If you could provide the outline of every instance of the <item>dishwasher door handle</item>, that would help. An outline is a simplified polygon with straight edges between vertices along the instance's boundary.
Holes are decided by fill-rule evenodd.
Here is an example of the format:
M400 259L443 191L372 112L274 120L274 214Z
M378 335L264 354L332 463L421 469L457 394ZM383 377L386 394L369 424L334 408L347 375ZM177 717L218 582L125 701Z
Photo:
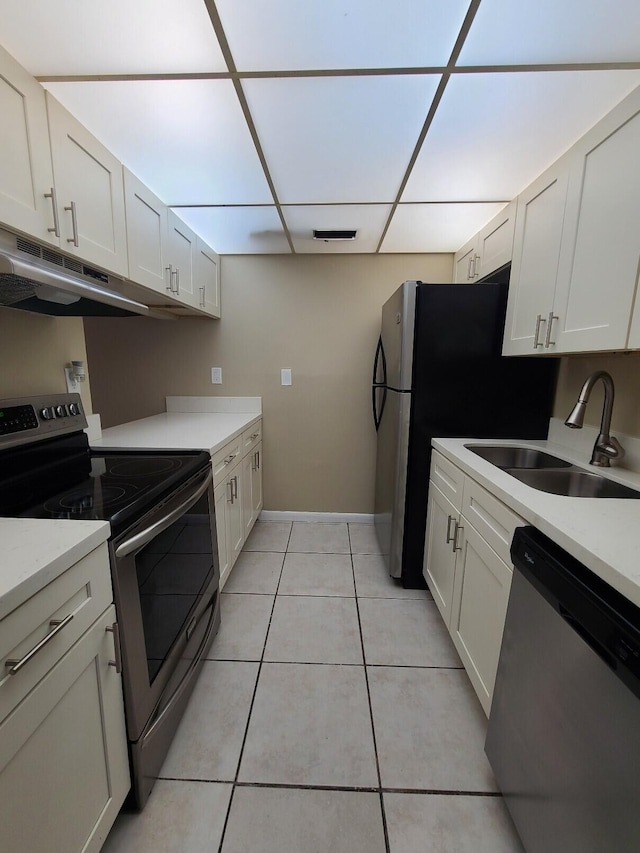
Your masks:
M595 638L592 635L572 613L559 603L558 608L560 614L564 620L601 659L607 666L613 670L617 670L617 662L613 655Z

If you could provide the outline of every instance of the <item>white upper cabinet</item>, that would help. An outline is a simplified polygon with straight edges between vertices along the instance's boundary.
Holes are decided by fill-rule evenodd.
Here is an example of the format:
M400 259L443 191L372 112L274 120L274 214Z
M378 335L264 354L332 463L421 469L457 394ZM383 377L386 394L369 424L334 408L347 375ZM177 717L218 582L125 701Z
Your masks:
M638 212L640 208L640 90L637 90L585 135L572 150L564 229L554 304L554 310L559 319L556 334L557 351L564 352L625 348L640 259L640 229L638 225Z
M476 279L483 278L487 275L504 266L512 260L512 255L515 223L516 201L514 200L495 216L479 233L477 239L476 260L473 270Z
M548 352L552 345L553 304L567 191L569 165L565 155L535 181L518 197L513 248L513 255L503 347L503 355L518 355Z
M196 235L172 210L168 210L168 245L167 258L169 267L168 272L171 284L171 291L176 298L190 306L198 306L195 277L196 251Z
M167 244L167 207L138 178L124 167L124 183L129 271L129 276L132 281L143 285L165 296L169 293L169 279L165 257Z
M81 124L47 92L46 97L53 167L61 235L60 245L63 250L116 274L127 277L128 269L122 164Z
M220 290L220 265L218 256L201 238L197 237L196 242L196 282L198 301L198 306L209 315L217 318L221 317Z
M455 283L470 283L474 281L473 266L476 259L477 241L477 235L457 251L454 257L454 279Z
M44 89L0 46L0 152L0 223L58 247L60 242L47 123L47 118Z

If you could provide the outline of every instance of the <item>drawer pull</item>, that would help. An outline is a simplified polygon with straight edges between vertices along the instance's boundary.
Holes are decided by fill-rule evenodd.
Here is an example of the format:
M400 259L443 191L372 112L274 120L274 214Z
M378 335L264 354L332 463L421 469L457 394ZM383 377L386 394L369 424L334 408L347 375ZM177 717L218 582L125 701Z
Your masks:
M115 622L105 628L105 632L112 633L114 642L114 653L115 661L108 661L108 665L115 667L116 673L122 673L122 661L119 628L118 623Z
M250 440L254 440L259 437L260 433L258 432L256 433L255 433L250 436Z
M458 544L459 542L459 534L464 531L464 527L460 525L456 521L455 526L455 530L453 539L452 548L453 552L462 551L462 546Z
M233 460L238 455L237 452L229 456L224 459L224 465L226 465L230 464Z
M68 625L75 615L71 613L61 620L50 620L49 624L52 629L47 635L19 660L5 660L5 666L10 667L9 671L9 675L15 675L43 648L59 633Z
M456 519L452 516L448 514L447 528L446 539L446 543L449 544L453 541L455 534L455 526L457 526ZM451 525L452 521L454 524L454 534L451 533Z

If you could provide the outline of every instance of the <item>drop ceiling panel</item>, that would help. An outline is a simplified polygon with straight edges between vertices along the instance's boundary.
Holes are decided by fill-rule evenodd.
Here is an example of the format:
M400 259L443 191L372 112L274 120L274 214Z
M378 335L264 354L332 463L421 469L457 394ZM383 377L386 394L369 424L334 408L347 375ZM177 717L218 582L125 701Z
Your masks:
M380 250L384 253L455 252L480 230L485 224L505 206L504 204L480 203L476 204L401 204L397 208Z
M391 209L391 205L335 205L319 206L284 206L283 211L297 253L368 253L375 252ZM313 229L328 230L342 230L349 229L358 231L356 240L341 242L321 242L313 239Z
M455 75L450 79L426 139L403 194L402 201L463 201L512 199L640 82L640 71L572 71L564 72L511 73Z
M254 0L217 0L217 6L229 43L238 70L280 70L441 66L447 63L469 5L469 0L396 0L392 3L367 0L321 0L317 2L301 2L297 0L271 0L267 3Z
M58 83L47 84L47 88L96 136L167 204L249 204L272 203L272 197L232 84L225 80L200 80L196 81L149 81Z
M1 43L10 53L34 75L70 75L168 73L227 71L226 66L203 0L80 0L2 0Z
M439 75L390 77L384 76L366 77L245 80L243 85L280 202L285 203L321 203L394 201L439 81Z
M178 208L174 211L219 254L253 254L281 253L290 254L290 248L285 236L276 208L271 207L191 208Z
M458 61L458 65L564 63L585 62L640 61L640 3L636 0L582 0L575 2L556 0L482 0Z

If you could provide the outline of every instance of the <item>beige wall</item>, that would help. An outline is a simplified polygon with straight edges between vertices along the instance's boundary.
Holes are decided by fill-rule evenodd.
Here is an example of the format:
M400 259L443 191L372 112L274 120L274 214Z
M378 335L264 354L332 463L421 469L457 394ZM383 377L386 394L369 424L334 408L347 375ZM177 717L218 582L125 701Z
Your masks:
M562 359L554 407L554 416L565 419L575 403L581 387L587 376L596 370L606 370L611 374L615 384L615 398L612 421L613 429L640 438L640 352L633 353L577 355ZM598 383L592 394L585 417L585 422L595 426L599 425L602 411L603 390L602 383Z
M370 380L382 304L403 280L451 281L452 255L316 256L229 256L222 258L222 321L188 320L165 322L138 318L85 320L94 405L107 426L164 411L164 395L257 395L263 398L264 426L264 486L266 510L372 512L375 459L375 433L371 417ZM210 367L222 366L223 386L210 385ZM280 368L292 368L293 386L280 386Z
M2 367L0 375L0 398L7 398L66 391L64 368L72 360L87 360L82 318L56 318L0 307L0 363ZM91 412L91 395L87 369L87 380L81 385L81 393L86 412Z

